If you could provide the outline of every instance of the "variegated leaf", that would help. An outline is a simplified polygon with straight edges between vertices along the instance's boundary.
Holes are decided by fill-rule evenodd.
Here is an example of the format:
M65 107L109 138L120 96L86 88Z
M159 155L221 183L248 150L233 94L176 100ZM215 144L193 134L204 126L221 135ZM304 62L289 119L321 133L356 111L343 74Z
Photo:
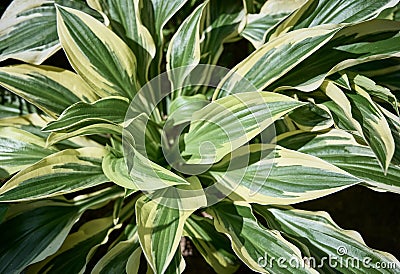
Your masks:
M72 66L78 73L95 91L100 97L104 97L112 95L120 95L128 98L132 98L138 89L136 74L137 69L136 59L130 48L126 45L124 41L99 21L84 12L65 7L58 6L57 11L57 21L58 33L62 47L66 53Z
M395 148L394 140L389 126L384 116L368 94L362 87L355 85L354 88L358 94L345 93L338 87L330 81L325 81L321 87L322 90L332 99L336 106L336 108L331 110L339 115L343 115L347 118L348 122L366 141L374 152L384 171L386 171L394 154Z
M40 64L61 48L57 37L56 22L56 11L54 3L76 8L92 15L97 16L99 15L89 8L83 0L78 0L74 1L68 0L36 0L32 1L18 0L14 0L3 14L0 20L0 62L9 58L16 59L35 64Z
M314 263L311 259L308 261L312 267L318 268L320 272L329 273L339 272L343 273L358 273L362 272L375 273L396 273L396 269L400 268L400 262L393 255L370 248L365 244L360 234L354 231L341 229L331 218L326 212L313 212L289 208L263 207L255 205L256 211L265 218L269 226L279 231L294 241L306 247L308 251L306 258L314 258ZM378 267L385 265L390 267L382 267ZM329 259L330 263L326 263Z
M121 154L114 150L109 149L103 160L102 164L102 168L104 173L110 181L111 181L122 187L127 188L133 190L137 190L137 185L133 181L129 174L125 160Z
M14 174L13 173L29 166L45 157L57 152L58 150L53 147L46 148L46 143L44 139L29 132L18 128L10 127L0 127L0 166L10 174Z
M50 146L65 140L71 140L79 135L81 137L85 135L104 134L109 134L122 135L122 125L116 125L108 123L96 123L96 124L85 126L70 132L51 132L47 139L47 146Z
M268 34L269 39L271 39L289 31L304 28L308 28L320 25L327 24L354 23L362 22L371 19L375 18L385 9L395 6L400 1L396 0L370 1L356 0L341 0L337 1L327 0L308 0L305 4L277 26Z
M48 138L49 134L40 130L44 127L51 121L54 120L46 116L33 113L32 114L3 118L0 119L0 127L11 127L23 130L35 135L41 139L45 140ZM73 148L92 147L102 147L102 145L95 141L85 137L81 136L77 137L74 137L67 141L63 141L53 147L59 149ZM46 149L52 145L46 144Z
M262 273L273 273L278 266L276 262L270 264L269 258L283 258L287 261L295 259L302 260L301 254L299 249L288 241L276 230L269 230L261 226L255 217L249 204L242 204L225 201L217 204L207 210L214 218L214 225L218 231L225 234L229 237L233 249L238 257L250 268L255 271ZM280 273L319 273L309 267L301 268L295 268L287 264L286 267L279 268Z
M144 253L148 262L155 273L164 273L167 269L173 259L176 255L176 251L179 245L186 219L197 209L206 205L206 199L199 180L195 177L191 177L187 179L191 184L188 186L180 186L179 189L184 190L199 191L199 196L195 197L191 197L187 200L183 197L168 197L168 191L160 190L154 193L152 201L143 197L136 202L136 211L139 239ZM178 269L172 268L174 274Z
M129 173L136 187L134 188L148 191L153 190L160 189L175 185L188 184L188 182L183 178L153 161L150 153L154 152L157 148L159 141L153 137L157 136L157 132L152 134L152 128L151 123L148 123L148 119L144 113L127 122L124 129L124 144L125 158ZM146 150L147 146L153 151Z
M149 29L155 40L158 46L163 40L163 29L165 25L182 7L188 0L151 0L143 3L143 10L146 14L142 20L147 27Z
M274 147L270 145L253 144L248 147L243 147L235 151L210 171L210 174L216 179L218 188L224 193L229 193L233 200L263 204L288 204L300 202L313 199L333 193L360 182L361 180L355 177L335 166L316 157L278 146Z
M111 272L133 274L137 274L139 269L140 263L140 257L142 253L139 241L137 232L127 239L128 240L121 241L112 248L101 258L93 269L93 272L101 274L107 274Z
M221 82L213 98L218 98L224 96L224 91L230 91L235 93L248 91L248 81L257 89L261 91L286 74L296 66L315 52L330 40L338 30L338 27L334 25L328 25L315 28L294 31L279 37L265 44L251 54L245 59L233 68ZM282 58L283 55L287 58Z
M228 96L214 101L200 110L193 114L190 126L189 132L185 137L185 149L181 155L190 157L187 164L208 164L217 162L227 154L249 141L264 130L267 126L271 125L274 121L292 110L305 104L284 95L267 92L248 92Z
M313 91L321 85L325 77L347 68L373 60L379 60L400 55L397 45L400 40L399 32L400 28L400 23L386 20L375 20L353 25L324 25L310 28L295 30L271 40L258 49L237 65L231 71L219 84L219 89L214 95L214 99L227 95L220 89L235 92L243 92L248 80L258 90L268 89L279 90L295 88L304 91ZM378 41L373 39L380 33L385 33L385 38ZM356 35L357 39L349 38Z
M388 123L394 139L395 143L395 151L392 159L392 163L395 164L400 165L400 116L394 114L382 107L380 107L381 112L384 114Z
M188 185L189 183L183 178L177 175L171 171L161 166L142 155L137 151L133 147L131 150L132 154L128 156L131 162L128 162L128 171L131 178L135 185L129 188L141 189L139 190L150 191L160 189L176 185Z
M223 51L223 44L238 39L240 29L240 25L243 21L245 17L245 13L242 0L231 0L228 6L219 0L210 0L206 9L207 11L205 21L208 26L207 28L203 30L204 38L201 42L201 63L212 64L212 65L216 64Z
M400 40L400 22L396 22L387 20L377 20L377 19L353 25L339 25L340 29L330 41L324 45L309 57L305 60L298 64L289 72L282 76L269 86L268 89L279 90L294 88L304 91L312 91L318 88L326 77L335 73L351 67L371 61L400 56L400 52L397 46ZM381 34L385 37L377 41L375 38ZM292 32L277 38L284 37ZM314 27L313 29L317 29L321 27ZM276 40L274 38L271 43Z
M175 253L173 258L167 269L165 270L165 274L179 274L183 273L186 267L186 263L182 255L182 253L180 249L178 248Z
M259 14L248 14L247 17L246 25L240 34L242 36L251 42L256 49L260 47L264 44L266 40L266 36L269 30L281 21L306 2L305 0L269 0L263 5Z
M151 61L155 56L156 48L152 37L147 28L142 24L141 14L140 0L89 0L88 3L95 8L98 8L99 10L107 15L110 21L110 25L114 32L118 34L132 50L136 57L139 68L146 68L138 74L141 84L145 84L147 80L147 75L146 73Z
M354 76L352 80L354 84L365 91L372 97L387 103L391 104L397 115L400 115L399 110L399 105L398 101L396 97L389 89L384 87L377 84L371 79L363 75L358 74Z
M210 103L204 95L199 94L192 96L180 96L171 102L169 109L168 125L174 126L190 122L191 117L194 112L201 109Z
M90 104L89 103L79 102L72 105L65 110L56 121L51 121L41 130L49 132L70 132L91 125L108 123L117 125L123 123L128 106L127 98L121 97L107 97L94 102Z
M363 132L362 132L365 139L375 154L384 171L386 172L394 154L395 148L395 143L389 126L384 116L379 109L371 99L368 94L361 90L359 94L349 94L348 96L353 108L353 113L357 113L354 117L362 126Z
M229 241L225 236L215 230L212 220L192 215L186 220L185 227L185 232L190 238L196 248L210 265L216 273L234 273L239 269L240 264L238 259L231 249Z
M0 189L0 201L22 201L49 197L76 191L100 184L107 181L101 168L101 161L105 153L104 149L93 147L78 149L68 149L48 156L36 163L22 170L4 184Z
M169 45L166 57L167 63L167 71L173 87L180 88L183 84L185 79L200 61L200 29L203 12L208 3L207 1L197 7L190 16L184 20L172 38ZM187 67L183 70L173 70L180 67Z
M104 218L91 220L83 224L78 231L70 234L56 253L35 265L30 268L31 273L48 272L48 271L61 272L65 271L69 273L83 273L87 267L89 260L94 255L94 251L99 247L102 242L106 240L109 234L114 229L111 217L105 217Z
M66 108L75 103L81 101L90 102L96 100L97 96L91 88L76 74L70 71L54 67L44 66L20 65L14 65L16 66L0 67L0 84L14 93L20 96L46 113L51 116L56 117Z
M79 219L82 213L78 207L63 205L42 205L42 206L28 210L11 218L0 224L0 230L3 236L0 239L0 271L3 273L21 273L29 265L42 260L56 252L60 247L67 236L74 223Z
M398 179L400 175L400 168L398 165L390 164L385 175L379 163L370 147L358 143L352 135L341 130L332 130L324 134L300 132L295 132L283 135L278 137L278 143L283 146L297 150L303 153L309 154L324 160L359 178L368 185L376 188L382 190L400 193L400 183Z

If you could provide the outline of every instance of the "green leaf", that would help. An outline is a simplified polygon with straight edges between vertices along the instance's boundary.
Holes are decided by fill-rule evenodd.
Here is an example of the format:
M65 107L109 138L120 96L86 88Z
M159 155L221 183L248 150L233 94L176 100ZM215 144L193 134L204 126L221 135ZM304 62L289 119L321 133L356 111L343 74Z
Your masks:
M399 4L398 4L393 7L389 8L388 8L382 11L377 18L382 19L394 20L399 21L397 20L396 19L396 14L398 13L399 9Z
M126 273L129 274L139 274L138 272L140 263L141 261L142 249L140 248L138 249L137 249L129 256L128 261L126 265ZM131 246L130 244L129 246ZM105 274L107 274L106 272Z
M101 148L90 147L79 149L68 149L51 155L44 158L40 161L22 170L4 184L0 189L0 201L19 201L30 200L54 196L62 194L76 191L100 184L107 181L101 168L101 163L105 150Z
M165 274L181 274L185 270L186 264L181 252L179 248L176 251L174 256L171 262L165 272Z
M206 199L200 183L196 177L191 177L187 179L192 183L188 186L179 188L182 190L195 190L202 194L196 197L189 197L189 199L184 199L187 197L167 197L171 194L166 191L159 191L153 194L153 200L146 200L146 197L141 197L136 203L136 213L138 228L139 240L146 258L152 269L156 273L164 273L175 256L183 231L186 219L197 209L206 205ZM179 195L182 193L176 192L171 193Z
M44 273L48 272L57 273L63 272L70 273L83 273L85 270L90 259L93 255L95 251L108 236L113 229L112 217L104 217L106 218L97 219L86 222L80 227L78 231L71 234L66 238L62 246L55 254L36 265L32 266L33 272L38 273Z
M247 92L228 96L214 101L200 110L193 114L190 126L189 132L185 137L185 149L182 156L191 156L187 163L192 164L196 164L200 163L205 164L214 163L220 160L227 154L249 141L260 133L277 119L294 109L303 105L303 103L286 96L274 93L266 92Z
M72 105L65 110L56 121L53 121L49 123L42 129L43 131L70 132L90 125L102 123L120 124L124 121L125 115L129 105L125 98L121 97L107 97L89 104L90 103L79 102Z
M96 92L101 97L116 95L132 98L138 89L135 77L136 75L136 59L130 48L114 33L100 22L86 13L69 8L58 6L57 11L57 21L58 33L61 44L72 66L78 73Z
M151 61L151 59L155 57L155 45L152 37L149 31L143 24L141 19L140 0L92 0L94 8L106 14L110 21L110 25L113 31L120 36L132 50L136 57L139 68L146 68L138 74L141 84L145 84L147 80L147 71Z
M246 39L257 49L261 47L265 42L265 37L268 30L275 25L289 14L289 12L281 12L283 13L271 14L248 14L245 29L244 27L243 31L239 34Z
M400 21L400 17L399 4L396 5L397 8L395 12L394 13L393 20Z
M45 157L58 151L54 147L46 148L45 140L27 131L21 129L10 127L0 127L0 166L10 174L20 170L31 165Z
M400 70L399 66L400 58L388 58L390 59L379 60L372 62L367 63L362 65L355 68L359 69L361 73L371 78L379 84L389 88L392 90L396 90L400 89L400 82L399 80Z
M25 104L21 105L19 100L14 100L16 101L8 102L4 102L4 104L1 104L0 107L0 118L2 118L19 115L29 113L27 106L27 104Z
M165 25L182 7L188 0L152 0L147 2L143 3L145 12L144 18L142 18L144 22L143 22L147 27L152 34L158 46L163 40L163 33L162 31Z
M33 134L39 136L43 133L39 133L34 130L34 128L39 128L39 129L44 126L50 121L53 120L47 116L36 114L38 113L31 113L29 114L19 115L8 117L6 117L0 118L0 127L13 127L25 130L28 129Z
M178 88L182 87L185 79L200 61L200 25L204 9L209 2L205 2L197 7L190 16L185 19L180 26L170 41L166 57L167 65L167 71L173 87ZM173 70L180 67L185 67L185 69Z
M254 13L256 8L258 8L256 7L266 1L262 0L260 3L254 3L254 1L250 0L243 0L244 9L246 13Z
M351 71L354 72L364 75L372 79L378 83L378 84L382 84L382 81L376 81L376 79L381 77L385 78L387 76L393 76L393 74L395 74L400 71L400 69L398 66L400 62L399 58L393 57L395 58L391 58L373 61L354 67ZM388 87L392 90L394 88L390 87ZM383 86L387 86L386 84Z
M274 273L277 267L276 262L264 265L264 261L268 258L283 258L288 261L294 258L300 261L302 260L300 250L281 236L282 235L277 231L266 229L259 224L252 212L250 205L246 204L236 204L229 202L220 202L207 210L214 218L214 223L215 227L218 231L227 235L231 241L232 248L238 257L250 268L255 271L262 273L269 272ZM294 269L289 264L286 268L279 268L280 273L317 273L316 271L307 267Z
M193 96L180 96L170 103L169 110L168 123L174 126L188 122L190 122L191 117L194 112L199 110L204 107L210 103L205 96L200 94L197 94Z
M320 104L318 105L309 103L309 104L301 107L294 110L288 115L293 121L299 129L307 131L318 131L323 130L329 128L333 125L333 120L331 116L330 111L325 106Z
M299 0L269 0L263 5L259 14L248 14L247 17L246 25L240 34L242 36L252 43L252 44L256 49L260 47L265 43L267 34L270 29L284 19L290 14L304 4L305 0L297 1Z
M126 153L130 153L130 147L134 148L133 155L137 152L141 154L152 161L158 162L162 156L163 157L161 149L161 132L160 125L154 122L148 117L146 113L132 113L133 108L136 112L137 110L131 104L129 110L127 113L126 120L124 124L123 132L123 139L124 147L126 147L128 152ZM130 168L133 167L132 158L127 158L127 163Z
M218 164L223 166L232 163L228 169L220 168L210 171L210 173L217 181L217 187L224 193L228 193L232 192L231 197L237 201L244 201L252 203L267 204L290 204L313 199L333 193L360 182L360 179L355 177L331 164L312 156L292 150L286 149L278 146L275 148L269 145L254 144L247 147L240 148L224 159Z
M23 0L14 0L3 14L0 20L0 61L11 58L35 64L39 64L48 58L57 51L60 47L57 35L56 24L56 10L53 4L56 2L67 6L74 7L85 12L96 16L97 14L86 5L85 1L57 0L40 0L27 2Z
M161 136L161 147L163 156L172 167L181 171L183 168L187 170L197 167L187 165L183 166L184 161L180 155L180 147L182 144L182 132L190 122L193 113L201 109L210 103L203 94L197 94L192 96L178 96L169 106L169 114L162 131ZM146 140L146 146L148 143Z
M211 220L193 215L186 220L185 227L185 232L190 238L196 248L216 273L234 273L238 270L240 263L230 247L230 243L227 237L216 231Z
M183 229L184 221L184 216L180 214L179 210L173 209L160 205L153 201L145 202L145 199L139 199L136 204L136 210L139 236L140 242L147 260L155 273L163 273L167 268L172 259L179 244Z
M97 97L89 86L76 74L67 70L57 68L48 66L14 65L15 66L3 67L0 68L0 84L14 93L20 96L46 113L54 117L58 116L64 109L77 102L82 100L88 102L95 100Z
M399 0L368 1L358 0L341 0L337 1L327 0L308 0L303 6L293 13L272 30L268 35L271 38L276 37L286 32L303 28L308 28L320 25L327 24L354 23L362 22L371 19L375 18L385 9L395 6Z
M107 123L100 123L96 124L90 125L80 128L70 132L53 132L49 134L47 141L47 146L50 146L63 141L74 138L78 136L88 135L101 134L110 134L121 135L122 133L122 126L120 125L115 125Z
M351 103L346 95L338 85L334 82L329 80L325 80L319 88L333 101L328 101L323 104L329 108L334 119L337 127L342 129L354 131L359 132L359 134L362 134L362 128L358 121L353 118L352 109Z
M368 94L375 98L377 98L392 105L397 114L398 116L399 114L399 105L397 99L392 93L389 89L382 86L376 84L374 81L363 75L358 74L352 79L354 83L354 84L366 91Z
M185 179L181 177L152 161L142 155L132 147L131 152L133 153L129 155L128 168L128 172L134 183L136 188L147 191L160 189L171 186L178 185L187 185L189 184Z
M297 150L300 152L312 155L328 162L338 167L359 178L369 185L378 189L400 193L400 183L398 179L400 175L400 167L393 164L389 165L386 175L383 172L379 163L370 147L357 143L352 135L341 130L332 130L324 134L300 132L296 132L283 136L278 136L279 144L286 147Z
M42 131L41 128L45 127L52 119L48 117L43 115L39 115L33 112L32 114L3 118L0 119L0 127L13 127L30 133L36 135L40 139L45 140L50 135L47 133ZM54 146L55 148L60 150L70 148L94 147L98 147L103 146L93 140L89 139L85 137L75 137L68 141L64 141ZM47 144L43 149L48 149L51 145ZM38 142L39 145L41 142Z
M101 258L93 269L94 273L104 274L113 273L138 273L140 262L140 257L142 253L137 233L136 232L133 236L126 240L118 243L112 248Z
M334 25L329 25L320 27L294 31L283 35L265 44L250 55L232 69L220 83L216 94L214 94L214 98L225 96L224 91L230 91L235 93L247 91L249 83L253 85L255 89L260 91L271 85L274 82L280 79L297 65L308 58L331 39L338 30L338 26ZM300 79L304 79L304 73Z
M369 144L377 157L384 171L386 171L394 154L395 148L394 140L389 126L384 116L376 104L372 100L366 91L362 87L355 85L354 89L358 94L345 94L336 86L331 82L325 82L321 87L328 97L330 97L335 103L337 108L332 108L331 110L341 116L345 116L350 124L350 126L356 129L360 135L364 137L365 141Z
M124 145L125 157L129 174L137 188L143 190L152 190L161 189L170 186L184 184L189 184L186 180L151 160L147 153L152 153L146 151L147 145L152 143L147 142L146 136L149 125L146 114L142 113L127 123L129 123L124 129ZM158 140L152 140L153 144L157 144ZM153 150L158 147L152 146Z
M315 259L312 267L318 266L319 269L325 273L357 273L361 272L376 273L392 273L396 272L396 267L400 267L400 262L393 255L370 248L365 244L360 235L356 231L345 230L341 229L331 218L326 212L313 212L288 208L263 207L255 205L256 211L266 219L270 227L279 231L296 242L305 246L309 252L308 256ZM379 268L380 265L393 265L397 266L393 268ZM331 258L331 263L327 263L327 258Z
M56 52L60 48L56 31L55 10L54 1L49 1L43 0L34 2L29 5L24 0L15 0L8 8L1 18L0 31L0 40L1 44L0 51L0 62L9 58L17 59L28 62L39 64ZM43 38L37 39L37 35L42 35ZM26 35L27 31L31 35Z
M355 113L354 117L362 126L364 137L377 157L384 171L386 172L394 154L395 148L394 140L389 126L384 116L378 108L367 94L348 94L349 99L353 106L352 112Z
M0 205L0 224L2 223L7 212L9 208L9 205L3 203L1 204Z
M0 239L0 272L5 273L21 273L25 267L36 262L40 261L53 254L59 249L73 225L79 218L81 214L78 207L57 205L48 205L26 211L11 218L0 224L0 229L2 236Z
M385 115L386 118L393 136L395 143L395 151L392 159L392 163L395 164L400 165L400 116L394 114L388 111L382 107L380 107L381 112Z
M109 180L123 187L128 189L137 190L137 186L132 180L129 174L123 155L119 155L115 150L109 150L103 159L102 166L103 171Z
M327 76L356 65L375 60L381 60L399 55L399 50L396 46L400 41L399 31L400 29L400 22L396 22L387 20L372 20L357 24L341 26L339 31L330 39L329 43L320 46L313 54L302 62L298 62L294 68L271 84L268 88L274 90L295 88L304 91L312 91L319 87ZM267 45L292 33L300 33L310 29L300 29L280 36L276 39L271 40ZM327 28L323 26L311 28L312 29L325 28ZM377 41L376 37L383 37ZM271 68L265 66L266 70ZM327 25L332 27L335 25Z
M223 44L238 39L240 23L244 20L245 12L242 0L231 0L227 6L223 1L214 0L210 0L207 6L207 11L205 20L207 24L207 28L203 30L204 39L201 43L201 63L215 65L217 62L223 51Z

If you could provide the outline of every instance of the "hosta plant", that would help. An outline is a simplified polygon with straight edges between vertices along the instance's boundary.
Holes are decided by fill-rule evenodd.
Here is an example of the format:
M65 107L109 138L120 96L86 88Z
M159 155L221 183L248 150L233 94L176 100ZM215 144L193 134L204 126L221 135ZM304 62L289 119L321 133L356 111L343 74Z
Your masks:
M399 116L400 26L397 0L272 0L264 1L180 0L14 0L2 15L0 22L0 60L14 59L0 68L0 85L29 103L30 109L14 103L0 106L0 157L2 181L0 191L0 273L182 273L186 267L180 246L182 238L189 239L208 264L218 273L235 273L241 266L260 273L400 273L400 263L393 255L368 247L357 232L341 229L327 213L296 209L297 203L319 198L358 184L372 190L400 193L400 123ZM70 65L60 68L46 65L46 61L57 51L65 53Z

